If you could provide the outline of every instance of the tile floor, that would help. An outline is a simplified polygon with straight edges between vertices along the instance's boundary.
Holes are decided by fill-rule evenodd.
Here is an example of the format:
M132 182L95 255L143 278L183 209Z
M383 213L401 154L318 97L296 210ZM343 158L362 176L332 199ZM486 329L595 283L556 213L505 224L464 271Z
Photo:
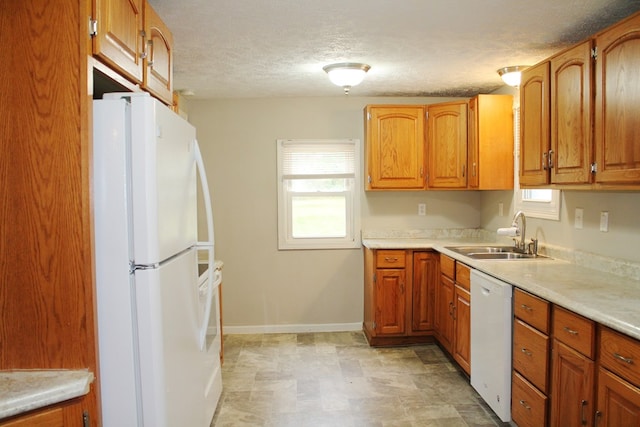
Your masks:
M272 334L256 335L229 335L224 338L225 359L223 366L223 393L212 423L214 427L239 426L309 427L326 426L336 427L363 426L470 426L479 427L503 425L471 387L467 379L435 344L394 348L370 348L361 332Z

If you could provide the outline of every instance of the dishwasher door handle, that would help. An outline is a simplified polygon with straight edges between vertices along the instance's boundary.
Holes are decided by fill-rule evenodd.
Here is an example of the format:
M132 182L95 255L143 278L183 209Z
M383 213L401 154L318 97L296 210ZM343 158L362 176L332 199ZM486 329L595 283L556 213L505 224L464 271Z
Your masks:
M485 296L489 296L491 293L491 289L487 288L488 287L481 286L481 293Z

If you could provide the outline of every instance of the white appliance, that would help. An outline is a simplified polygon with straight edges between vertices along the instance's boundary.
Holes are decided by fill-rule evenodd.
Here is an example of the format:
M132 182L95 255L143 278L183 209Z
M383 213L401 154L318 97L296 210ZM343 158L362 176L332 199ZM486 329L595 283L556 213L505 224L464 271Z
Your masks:
M503 422L510 422L511 385L512 323L512 286L493 277L473 269L471 273L471 374L470 382L472 386L492 409Z
M214 268L214 248L213 221L206 178L193 126L146 93L116 93L93 102L93 188L99 360L99 378L103 426L108 427L146 427L209 426L222 389L219 353L220 349L218 289L222 273ZM208 238L206 242L197 242L197 176L200 180L207 214ZM205 273L199 274L198 257L205 251L208 264Z

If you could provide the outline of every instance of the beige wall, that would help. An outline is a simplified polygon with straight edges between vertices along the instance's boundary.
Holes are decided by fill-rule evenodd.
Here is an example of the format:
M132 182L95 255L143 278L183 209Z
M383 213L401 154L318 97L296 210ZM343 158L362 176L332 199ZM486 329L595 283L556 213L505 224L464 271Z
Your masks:
M189 119L197 128L208 173L214 204L216 240L216 257L224 261L224 324L230 331L279 330L321 330L359 328L362 318L363 267L361 250L277 251L276 163L275 140L281 138L357 138L363 141L363 106L375 103L432 103L446 100L435 98L362 98L347 96L330 98L242 99L188 102ZM640 227L637 220L640 209L640 193L573 192L563 192L561 221L528 219L528 236L537 236L541 242L640 262ZM509 225L513 212L511 191L474 192L362 192L362 228L369 229L483 228L492 230ZM600 209L610 212L610 232L601 234L598 230ZM573 229L573 212L576 207L584 208L584 229ZM417 203L427 203L427 215L423 217L417 215ZM498 203L504 203L504 216L498 217Z
M360 327L363 310L363 263L361 250L343 250L277 251L276 140L280 138L357 138L363 141L363 107L375 103L430 103L450 100L442 98L364 98L340 96L328 98L239 99L189 102L189 119L197 128L213 197L216 239L216 257L224 261L223 283L224 325L228 327L268 326L270 330L296 325L306 325L322 329ZM399 192L366 193L362 191L362 226L366 228L404 229L411 228L459 228L478 227L480 223L480 194L464 192ZM417 215L417 203L427 203L427 215L422 217Z

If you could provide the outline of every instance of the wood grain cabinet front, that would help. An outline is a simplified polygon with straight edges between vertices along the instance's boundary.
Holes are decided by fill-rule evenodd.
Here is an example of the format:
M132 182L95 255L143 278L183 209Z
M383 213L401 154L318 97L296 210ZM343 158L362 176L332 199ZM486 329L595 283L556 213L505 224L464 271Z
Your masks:
M433 104L427 107L428 116L427 125L428 166L427 175L427 187L432 188L461 189L467 187L467 155L468 133L468 100L447 103Z
M173 36L170 30L150 5L145 0L144 7L144 21L146 40L146 49L143 66L143 81L141 86L170 106L173 104Z
M422 105L370 105L365 107L365 168L367 176L365 178L366 190L416 190L425 189L425 111Z
M369 249L364 247L365 269L364 320L363 329L370 345L376 346L395 345L428 342L433 341L435 284L438 270L438 257L435 252L427 251Z
M93 54L121 74L133 82L141 84L143 80L143 59L145 52L145 39L143 13L144 4L145 0L95 0L93 13L94 33L92 41L93 45Z

